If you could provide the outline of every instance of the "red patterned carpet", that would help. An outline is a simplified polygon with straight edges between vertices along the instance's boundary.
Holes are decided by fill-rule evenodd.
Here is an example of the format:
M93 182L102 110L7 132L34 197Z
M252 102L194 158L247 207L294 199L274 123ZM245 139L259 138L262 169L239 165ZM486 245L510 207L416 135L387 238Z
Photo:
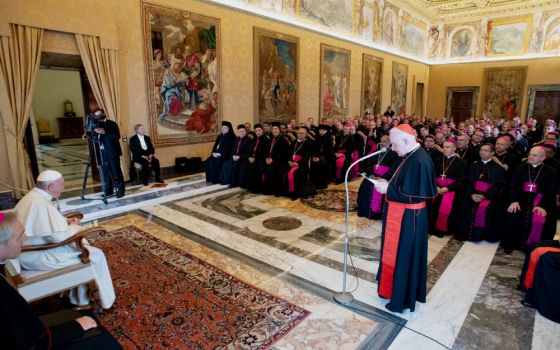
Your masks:
M89 240L105 252L110 266L117 297L114 307L98 317L100 321L119 341L125 349L157 348L188 349L266 349L306 318L310 312L248 284L193 256L177 249L133 226L129 226L102 237L94 237Z
M301 202L312 208L328 211L345 212L346 210L346 199L345 190L332 189L320 190L315 196L307 198L302 198ZM357 211L357 199L358 193L353 191L349 191L349 207L350 212Z

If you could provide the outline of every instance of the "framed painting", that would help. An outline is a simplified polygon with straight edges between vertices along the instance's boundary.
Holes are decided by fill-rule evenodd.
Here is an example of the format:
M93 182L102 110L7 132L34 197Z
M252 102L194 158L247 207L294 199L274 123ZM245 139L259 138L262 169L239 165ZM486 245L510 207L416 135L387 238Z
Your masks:
M351 51L323 44L321 44L321 61L320 92L320 118L325 117L329 118L336 117L344 117L348 115L349 111L348 101L349 103L350 65Z
M461 57L472 56L475 48L474 41L474 36L473 32L469 29L460 29L454 33L450 43L450 48L449 53L450 57Z
M186 11L166 8L142 2L143 29L147 84L147 96L151 137L156 145L165 145L188 144L213 141L218 134L222 116L221 112L220 69L220 23L219 19Z
M532 17L530 16L518 18L501 20L488 21L488 48L487 53L489 56L512 55L520 55L526 53L528 49L531 34L532 22Z
M547 27L544 41L543 46L544 51L560 51L560 17L556 18L549 23Z
M354 4L354 0L298 0L299 8L297 13L299 18L311 22L317 23L331 29L341 32L352 33L352 27Z
M406 111L407 87L408 81L408 66L404 64L396 62L393 62L392 71L391 105L396 115L404 114Z
M288 122L292 119L298 120L297 116L298 110L298 81L299 69L298 65L299 45L299 38L254 27L254 94L255 120L259 122L272 121Z
M426 30L421 27L413 19L408 16L403 16L402 41L402 49L406 52L413 54L420 57L425 55Z
M383 65L384 61L383 59L363 53L362 76L362 87L361 110L362 113L366 112L369 114L378 114L381 110L380 103L381 105L382 89Z
M510 119L520 115L528 66L519 66L517 67L489 68L485 68L484 97L484 103L483 110L485 114L495 118L504 117Z

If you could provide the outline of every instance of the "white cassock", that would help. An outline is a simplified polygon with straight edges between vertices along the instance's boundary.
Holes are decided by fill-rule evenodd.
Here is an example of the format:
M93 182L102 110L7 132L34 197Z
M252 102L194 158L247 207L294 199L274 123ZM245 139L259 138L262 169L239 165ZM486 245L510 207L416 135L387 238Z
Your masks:
M52 204L52 196L41 189L34 188L19 201L15 208L16 214L20 222L24 223L26 234L29 238L23 245L31 245L60 242L74 235L82 229L79 225L69 225L65 217ZM72 244L44 251L22 253L18 258L23 269L44 271L58 269L80 263L80 251ZM100 249L87 245L89 256L99 291L101 306L105 309L110 308L116 299L109 268L104 254ZM83 285L71 290L70 301L76 305L84 305L90 303L87 294L87 285Z

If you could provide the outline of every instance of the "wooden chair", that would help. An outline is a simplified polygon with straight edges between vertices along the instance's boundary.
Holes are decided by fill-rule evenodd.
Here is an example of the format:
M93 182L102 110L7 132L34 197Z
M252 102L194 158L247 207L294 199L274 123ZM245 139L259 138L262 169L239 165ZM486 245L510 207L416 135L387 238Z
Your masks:
M27 252L47 250L74 243L81 252L80 258L81 262L70 266L54 270L45 271L29 270L21 269L18 259L12 259L7 261L5 267L6 280L29 302L41 299L51 295L55 295L75 287L88 283L95 282L94 272L89 259L89 252L84 245L84 239L89 235L98 233L103 234L108 232L101 227L93 227L81 231L69 238L61 242L39 245L22 246L22 252ZM79 217L81 213L71 213L69 217Z
M37 118L36 121L37 130L39 138L39 143L45 143L54 142L55 140L55 134L51 131L50 124L49 120L44 118Z

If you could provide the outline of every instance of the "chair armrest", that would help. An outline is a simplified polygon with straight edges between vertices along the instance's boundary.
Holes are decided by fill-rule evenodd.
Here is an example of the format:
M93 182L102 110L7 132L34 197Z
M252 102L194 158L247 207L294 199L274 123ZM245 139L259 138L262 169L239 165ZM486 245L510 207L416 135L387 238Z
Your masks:
M84 216L81 212L77 211L73 211L64 215L66 219L71 219L76 218L82 220Z
M100 227L93 227L81 231L63 241L56 243L52 243L37 245L30 245L22 247L22 252L41 251L51 249L70 244L75 243L79 250L83 251L80 256L81 261L85 264L89 264L89 252L84 245L83 239L92 234L106 234L107 232L104 228Z

